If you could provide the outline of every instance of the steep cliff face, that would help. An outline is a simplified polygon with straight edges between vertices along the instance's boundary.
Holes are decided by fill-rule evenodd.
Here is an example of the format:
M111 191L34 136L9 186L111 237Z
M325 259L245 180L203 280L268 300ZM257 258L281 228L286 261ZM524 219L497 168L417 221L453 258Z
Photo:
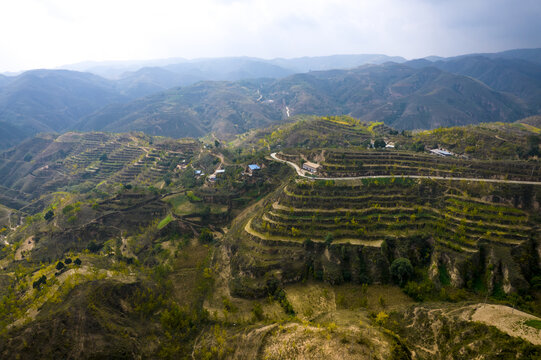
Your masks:
M322 281L335 285L346 282L374 284L383 284L392 283L390 267L394 260L406 257L417 270L427 269L428 277L437 288L448 286L478 290L485 289L490 293L503 292L507 294L529 290L529 281L535 273L536 264L539 264L539 244L532 241L516 246L508 246L484 245L476 252L463 252L453 251L434 244L433 238L415 237L384 241L380 247L349 244L327 244L319 242L307 241L303 243L283 243L250 237L242 240L243 245L250 244L252 246L234 246L228 249L231 259L232 276L230 287L232 293L241 297L254 298L266 296L269 290L268 285L270 279L283 285L312 279Z
M248 240L244 238L243 243L250 242L254 246L249 250L245 247L239 248L235 246L230 248L232 275L230 287L232 293L242 297L259 297L267 295L269 279L277 280L282 285L310 279L320 280L333 284L340 284L345 282L364 283L388 283L390 279L389 268L390 264L388 259L380 248L347 244L327 245L310 241L299 243L280 244L275 242L262 240L252 237Z

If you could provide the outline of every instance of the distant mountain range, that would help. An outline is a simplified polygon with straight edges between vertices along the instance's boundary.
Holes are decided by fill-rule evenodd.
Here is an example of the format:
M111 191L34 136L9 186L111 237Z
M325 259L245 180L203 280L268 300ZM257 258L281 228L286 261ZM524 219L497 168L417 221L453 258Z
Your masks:
M9 147L38 132L60 132L73 129L118 131L139 130L152 134L179 137L204 135L209 132L225 137L283 120L296 114L348 114L365 120L380 121L399 129L428 129L436 127L495 121L512 121L541 112L541 49L524 49L492 54L475 54L449 58L432 57L408 61L402 58L382 55L346 55L266 60L248 57L189 60L177 59L140 63L81 64L71 67L117 78L109 79L91 73L65 70L32 70L16 76L0 76L0 147Z
M268 77L276 77L276 75L267 75L263 73L268 72L287 73L286 75L303 72L357 67L366 64L381 64L387 62L406 62L405 58L397 56L389 56L381 54L359 54L355 55L337 55L313 57L265 59L250 57L235 57L188 59L178 58L144 61L130 61L86 62L62 66L61 69L84 72L89 72L106 78L117 79L125 77L127 73L133 73L145 68L153 68L160 67L182 75L186 74L190 78L197 77L201 80L228 80L233 81L243 79L247 77L238 78L238 75L246 74L249 78Z
M494 121L513 121L526 116L528 108L522 101L511 95L496 91L481 82L469 77L450 73L431 67L416 69L401 64L390 63L383 65L368 65L350 70L335 70L298 74L274 81L204 82L154 95L125 104L109 106L84 118L76 128L82 130L95 130L118 131L139 130L154 135L187 136L201 136L208 132L214 132L222 136L232 135L275 122L297 114L348 114L367 121L382 121L391 126L400 129L424 129L442 126L452 126Z

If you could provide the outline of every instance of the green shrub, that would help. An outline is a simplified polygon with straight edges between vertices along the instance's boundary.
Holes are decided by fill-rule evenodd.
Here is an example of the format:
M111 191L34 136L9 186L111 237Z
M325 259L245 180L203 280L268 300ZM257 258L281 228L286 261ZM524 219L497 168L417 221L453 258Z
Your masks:
M261 303L257 302L255 302L253 307L252 309L252 313L255 320L260 321L264 319L264 314L263 309Z
M170 223L173 219L171 215L172 214L170 214L165 217L165 218L161 220L157 227L158 229L159 230L160 230Z
M390 269L391 275L394 281L401 287L405 285L411 278L414 272L410 261L406 258L397 258L392 262Z
M87 248L90 252L95 253L97 253L103 246L102 244L98 244L94 241L92 241L88 244Z
M423 301L432 293L434 289L434 284L428 279L420 283L412 281L407 282L403 289L406 294L412 298L417 301Z
M47 221L51 220L54 216L54 214L53 210L49 210L44 216L44 219Z
M42 275L39 279L33 282L33 288L41 289L41 285L44 284L46 284L46 276L44 275Z
M441 284L445 286L450 285L451 281L450 275L449 274L444 264L438 266L439 280Z
M539 320L532 319L530 320L525 321L525 322L526 325L532 327L536 329L541 329L541 321Z
M332 243L334 239L334 235L331 233L327 233L326 237L325 238L325 243L328 248Z
M199 236L199 241L204 244L209 244L213 242L214 241L214 237L212 232L207 228L203 228Z
M382 139L378 139L374 141L374 148L378 149L379 148L385 148L386 144L384 140Z
M62 209L62 213L65 215L69 213L74 210L74 206L70 204L66 206Z

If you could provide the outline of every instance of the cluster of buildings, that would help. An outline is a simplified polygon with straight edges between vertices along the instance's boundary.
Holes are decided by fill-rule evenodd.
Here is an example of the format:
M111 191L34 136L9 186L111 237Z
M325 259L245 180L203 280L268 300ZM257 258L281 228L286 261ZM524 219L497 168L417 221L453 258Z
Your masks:
M246 168L244 172L242 173L243 175L252 176L256 174L261 170L260 166L256 164L249 164ZM221 175L225 173L225 169L217 169L214 173L208 176L208 181L213 182L217 181ZM194 169L194 177L199 178L205 175L204 170ZM186 167L182 167L183 170ZM179 168L180 165L176 167Z

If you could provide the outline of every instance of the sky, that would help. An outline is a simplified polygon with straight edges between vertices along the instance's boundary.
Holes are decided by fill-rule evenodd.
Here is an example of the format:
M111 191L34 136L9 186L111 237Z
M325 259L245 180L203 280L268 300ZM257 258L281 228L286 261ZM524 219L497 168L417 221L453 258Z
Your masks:
M449 56L477 52L495 52L509 49L541 47L541 0L220 0L12 0L0 1L0 72L15 71L37 68L50 68L86 61L139 60L179 57L186 58L236 56L251 56L265 58L377 53L405 57L409 59L432 55Z

